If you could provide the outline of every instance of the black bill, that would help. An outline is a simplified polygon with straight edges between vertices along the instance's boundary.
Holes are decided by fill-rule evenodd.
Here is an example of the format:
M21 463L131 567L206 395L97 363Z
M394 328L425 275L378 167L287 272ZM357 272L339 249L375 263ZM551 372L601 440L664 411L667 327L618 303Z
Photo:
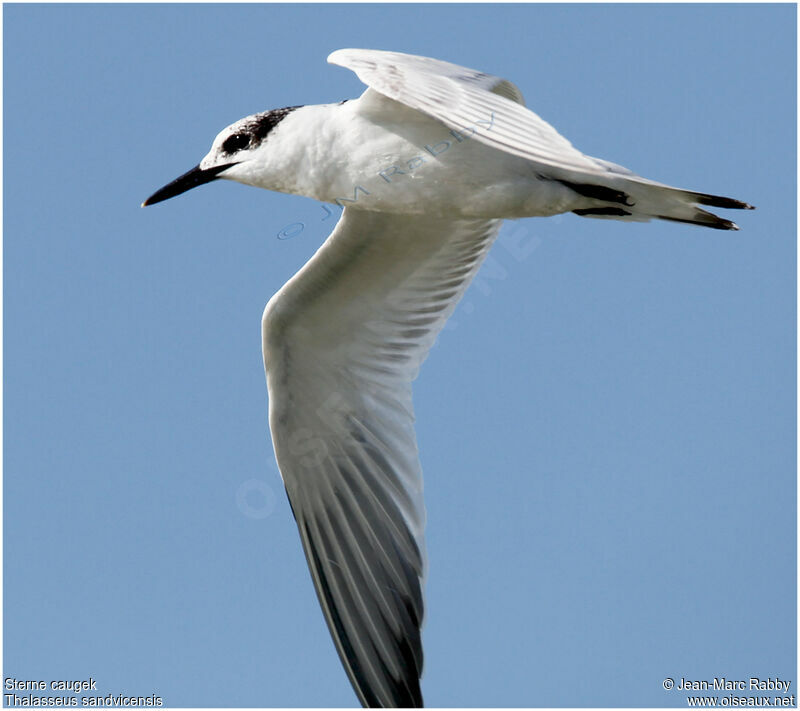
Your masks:
M220 173L237 163L233 162L206 169L201 169L199 164L167 185L158 190L142 203L142 207L151 205L171 198L198 186L217 179Z

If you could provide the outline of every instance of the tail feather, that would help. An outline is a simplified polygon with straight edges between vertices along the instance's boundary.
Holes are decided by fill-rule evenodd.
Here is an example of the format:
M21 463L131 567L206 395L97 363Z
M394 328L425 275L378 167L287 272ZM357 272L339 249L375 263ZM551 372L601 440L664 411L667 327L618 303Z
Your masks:
M727 209L755 209L752 205L732 198L674 188L642 177L622 166L599 158L591 159L606 171L606 179L588 181L586 174L564 171L557 176L550 176L585 199L573 212L584 217L614 219L630 221L648 221L653 218L699 225L715 229L734 230L740 229L735 223L700 208L699 205Z
M572 211L582 217L607 218L631 221L645 221L656 219L693 224L720 230L739 230L738 226L733 222L697 207L701 205L729 209L755 209L752 205L731 198L683 190L642 179L631 173L623 174L620 169L613 171L605 185L599 185L574 182L556 178L559 182L570 188L579 195L592 201Z

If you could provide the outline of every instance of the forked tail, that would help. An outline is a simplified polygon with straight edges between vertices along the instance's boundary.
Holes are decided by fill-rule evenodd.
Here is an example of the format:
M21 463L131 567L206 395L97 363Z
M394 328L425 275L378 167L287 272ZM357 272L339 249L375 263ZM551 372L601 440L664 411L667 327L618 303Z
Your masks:
M594 159L609 170L609 179L605 185L557 179L562 184L594 203L572 211L579 216L634 221L648 221L652 218L692 224L723 230L739 230L738 225L703 209L699 205L728 209L755 209L751 204L730 198L678 189L641 178L621 167L598 159Z

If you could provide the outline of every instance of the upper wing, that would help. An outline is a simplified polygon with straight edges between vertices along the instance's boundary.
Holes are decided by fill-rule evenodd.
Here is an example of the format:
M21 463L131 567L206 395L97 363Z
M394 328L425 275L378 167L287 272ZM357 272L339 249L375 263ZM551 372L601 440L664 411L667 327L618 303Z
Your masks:
M421 707L420 679L423 661L420 630L423 617L424 519L421 471L413 425L411 384L437 335L469 283L498 232L500 220L453 220L346 210L332 234L314 256L269 302L263 320L263 344L270 399L270 425L278 464L287 489L319 600L341 660L364 706Z
M519 90L506 80L453 64L423 57L379 50L343 49L329 55L328 62L351 69L372 90L431 116L453 129L458 130L489 122L491 129L471 132L470 137L498 149L539 164L547 175L579 184L585 179L588 184L612 185L626 193L636 192L634 202L638 202L640 212L652 217L704 224L729 229L736 225L694 207L698 204L733 209L753 209L746 203L729 198L679 189L642 177L619 165L583 154L549 124L525 107Z
M328 62L351 69L367 86L388 97L434 117L452 129L463 129L481 121L493 120L491 130L474 132L474 138L501 150L550 167L599 175L606 174L606 169L575 148L549 124L525 107L519 90L506 80L453 64L423 57L379 50L343 49L329 55Z

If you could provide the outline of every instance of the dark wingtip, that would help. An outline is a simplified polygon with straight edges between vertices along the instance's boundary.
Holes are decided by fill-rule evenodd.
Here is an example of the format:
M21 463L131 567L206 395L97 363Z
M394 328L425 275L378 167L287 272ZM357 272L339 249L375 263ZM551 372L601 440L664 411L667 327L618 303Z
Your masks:
M695 193L694 196L697 203L708 206L729 209L746 209L751 210L756 208L745 202L725 197L706 194Z
M607 186L593 184L575 183L560 179L555 178L556 181L569 188L578 194L582 196L608 202L619 203L626 206L633 206L630 195L622 191L607 187Z
M739 230L740 228L733 222L700 210L699 209L695 219L673 217L664 215L656 215L658 219L688 224L692 224L700 226L723 230Z
M578 209L572 210L572 212L580 216L605 216L620 217L631 216L632 213L621 208L610 206L604 207Z

